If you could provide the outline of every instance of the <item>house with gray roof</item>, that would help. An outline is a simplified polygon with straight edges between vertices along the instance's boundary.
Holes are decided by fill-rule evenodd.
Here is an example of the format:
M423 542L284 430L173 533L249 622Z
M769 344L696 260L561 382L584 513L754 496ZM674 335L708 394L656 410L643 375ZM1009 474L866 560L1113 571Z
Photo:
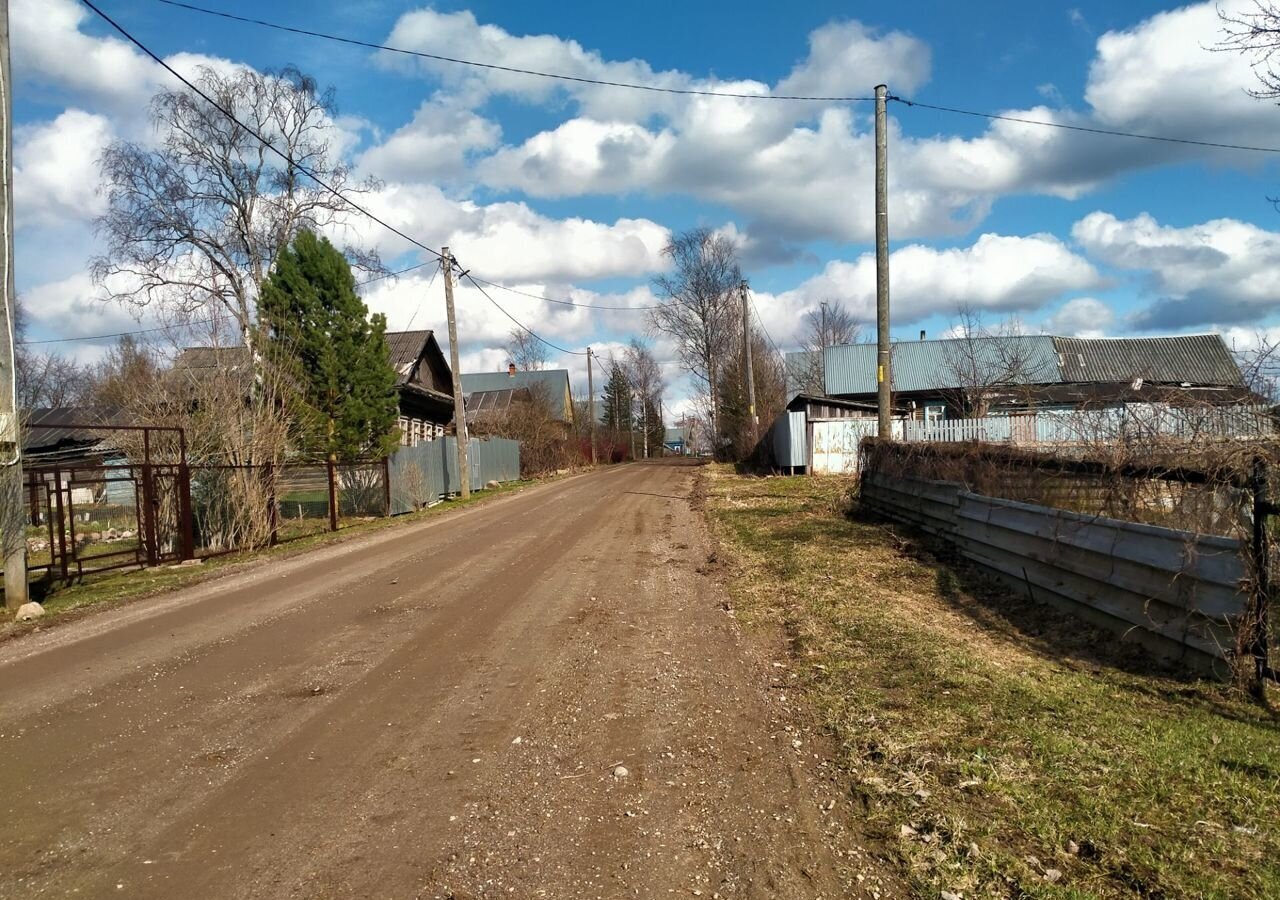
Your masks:
M478 405L489 402L485 395L498 392L526 389L530 395L545 398L557 420L570 427L576 420L570 386L569 372L565 369L519 370L513 365L509 365L507 371L461 374L461 384L463 393L474 398L472 403Z
M897 342L892 345L891 376L894 405L913 418L952 418L971 414L972 396L981 395L984 411L999 412L1031 407L1068 409L1143 403L1227 405L1256 402L1221 335L1205 334L1172 337L1079 339L1046 335L992 336ZM827 348L824 361L826 394L842 399L874 403L876 399L876 345L856 344Z

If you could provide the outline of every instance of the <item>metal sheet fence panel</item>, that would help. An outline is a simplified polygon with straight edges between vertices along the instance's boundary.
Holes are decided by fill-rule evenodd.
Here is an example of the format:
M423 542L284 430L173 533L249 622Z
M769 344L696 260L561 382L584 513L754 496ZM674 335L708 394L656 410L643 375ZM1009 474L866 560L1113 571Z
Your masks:
M868 417L813 421L813 474L850 474L858 472L860 467L859 447L863 438L878 436L878 423L876 419ZM900 420L893 420L892 425L893 437L902 440L904 423Z
M1032 599L1053 604L1134 639L1161 656L1178 658L1195 669L1217 671L1232 645L1232 621L1244 611L1246 569L1239 540L1088 515L970 493L959 484L868 473L861 486L863 504L874 512L910 523L953 543L962 555L1028 593Z
M391 510L393 515L409 512L440 500L446 496L460 492L460 482L457 464L456 438L446 437L439 440L421 443L415 447L403 447L390 457L388 467L391 480ZM520 467L519 442L505 439L472 440L468 444L469 485L472 490L480 490L490 481L505 482L518 480Z

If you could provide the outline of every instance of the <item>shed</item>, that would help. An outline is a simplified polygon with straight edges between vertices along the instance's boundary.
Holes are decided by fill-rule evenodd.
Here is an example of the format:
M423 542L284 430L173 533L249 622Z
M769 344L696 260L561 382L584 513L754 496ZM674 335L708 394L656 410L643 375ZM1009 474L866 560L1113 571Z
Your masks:
M876 404L800 393L788 403L784 412L771 426L768 445L774 466L794 474L799 470L810 472L813 468L814 428L824 423L850 419L862 419L873 425L877 411Z

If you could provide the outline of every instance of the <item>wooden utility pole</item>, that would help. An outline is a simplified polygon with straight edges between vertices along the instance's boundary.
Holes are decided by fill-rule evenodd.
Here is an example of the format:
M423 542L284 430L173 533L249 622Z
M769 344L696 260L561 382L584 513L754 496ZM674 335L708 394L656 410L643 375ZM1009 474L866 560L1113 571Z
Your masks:
M752 448L758 440L758 418L756 414L756 402L753 366L752 341L750 319L750 310L747 281L743 281L740 287L743 318L743 339L745 358L745 372L748 401L748 413Z
M12 97L9 57L9 0L0 0L0 116L4 120L0 129L0 149L3 186L0 192L0 218L4 233L0 248L4 296L0 306L0 555L3 559L6 608L15 610L27 601L26 547L23 510L21 450L16 403L16 374L14 336L15 293L13 231Z
M469 477L469 468L467 456L467 430L465 404L461 386L459 352L453 290L452 269L455 263L447 245L442 250L441 266L443 270L449 340L450 346L454 402L457 461L460 483L460 497L465 500L470 496Z
M892 439L891 408L891 362L888 233L886 85L882 84L875 87L875 221L877 292L877 380L878 436L883 439Z
M666 430L663 406L663 399L660 393L658 400L659 412L659 424L661 432L661 442L659 456L665 458L666 448L665 434Z
M594 467L597 463L596 418L592 360L593 354L589 346L587 351L588 383L588 406L591 462Z

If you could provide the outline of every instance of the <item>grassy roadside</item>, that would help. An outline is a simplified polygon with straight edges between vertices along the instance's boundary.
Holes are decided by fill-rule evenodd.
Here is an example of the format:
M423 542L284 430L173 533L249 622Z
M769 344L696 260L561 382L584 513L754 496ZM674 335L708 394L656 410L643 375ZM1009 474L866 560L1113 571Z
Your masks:
M91 576L87 581L56 589L42 601L46 616L32 622L16 622L9 616L0 622L0 641L4 640L103 604L134 600L186 587L239 571L264 561L286 559L319 547L336 544L386 530L446 515L450 512L520 490L531 485L558 479L553 478L524 480L502 484L497 488L473 492L467 500L455 499L415 512L391 518L344 520L338 532L320 532L283 543L272 548L211 558L197 565L176 565Z
M1231 697L1222 686L1149 670L1114 640L985 582L966 568L938 560L896 528L845 516L842 479L743 478L720 466L706 470L707 514L733 575L728 581L743 622L782 624L791 638L804 688L817 716L837 740L855 811L901 860L920 896L1085 898L1090 897L1280 897L1280 717Z

